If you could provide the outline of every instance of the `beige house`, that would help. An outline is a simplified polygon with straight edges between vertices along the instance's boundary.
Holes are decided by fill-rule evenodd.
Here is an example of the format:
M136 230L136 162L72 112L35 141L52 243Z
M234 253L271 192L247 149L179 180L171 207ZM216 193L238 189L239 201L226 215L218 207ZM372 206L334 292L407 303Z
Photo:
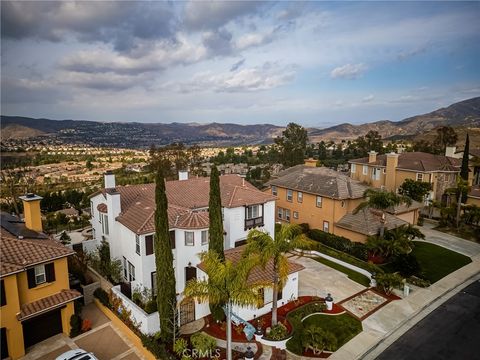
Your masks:
M389 191L397 191L406 179L427 182L432 184L432 189L427 198L440 201L446 189L451 188L456 186L456 180L460 170L461 160L441 155L437 155L421 152L390 153L383 155L377 155L377 153L372 151L368 157L350 160L350 174L351 178L365 183L373 187L378 188L385 189Z
M315 167L316 161L307 160L304 165L298 165L285 170L279 174L278 178L274 179L267 183L268 187L265 191L277 196L276 203L276 221L284 223L307 223L311 229L319 229L337 235L346 237L353 241L365 242L368 236L377 234L381 225L381 214L370 209L365 209L353 215L354 210L365 200L363 193L370 187L365 184L339 172L323 167ZM418 216L418 210L421 205L417 203L408 208L399 207L388 212L386 216L386 229L393 228L410 223L416 223Z

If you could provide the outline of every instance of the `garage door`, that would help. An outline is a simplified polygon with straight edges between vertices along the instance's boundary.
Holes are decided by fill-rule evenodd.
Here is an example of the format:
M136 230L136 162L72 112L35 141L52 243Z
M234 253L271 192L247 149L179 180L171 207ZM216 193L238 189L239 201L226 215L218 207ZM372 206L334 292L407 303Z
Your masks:
M58 334L62 332L61 309L57 309L35 317L22 323L24 337L24 341L25 349L54 335Z

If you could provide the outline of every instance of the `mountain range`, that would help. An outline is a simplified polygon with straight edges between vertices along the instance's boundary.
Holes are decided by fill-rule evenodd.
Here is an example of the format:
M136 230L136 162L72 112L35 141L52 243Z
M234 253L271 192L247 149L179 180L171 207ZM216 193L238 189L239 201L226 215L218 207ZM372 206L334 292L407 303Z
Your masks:
M55 137L67 143L88 143L94 145L128 147L148 147L152 144L162 145L174 142L183 142L188 144L197 143L204 145L231 145L271 143L275 137L281 135L284 127L269 124L253 125L242 125L227 123L198 124L194 123L150 123L116 122L108 123L95 121L75 120L55 120L1 115L1 140L32 138L37 137ZM310 141L317 142L321 140L334 141L355 139L371 130L378 131L383 138L395 139L402 138L416 138L430 134L439 126L450 126L464 128L480 128L480 96L456 103L429 113L415 116L396 122L385 120L357 125L346 123L322 129L314 127L308 129Z

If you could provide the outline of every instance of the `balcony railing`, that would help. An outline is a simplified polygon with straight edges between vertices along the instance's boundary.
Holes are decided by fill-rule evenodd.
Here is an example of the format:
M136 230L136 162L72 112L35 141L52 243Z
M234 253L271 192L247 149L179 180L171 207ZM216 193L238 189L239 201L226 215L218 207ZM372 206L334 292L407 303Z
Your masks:
M263 216L255 218L245 220L245 230L261 226L264 226L264 220Z

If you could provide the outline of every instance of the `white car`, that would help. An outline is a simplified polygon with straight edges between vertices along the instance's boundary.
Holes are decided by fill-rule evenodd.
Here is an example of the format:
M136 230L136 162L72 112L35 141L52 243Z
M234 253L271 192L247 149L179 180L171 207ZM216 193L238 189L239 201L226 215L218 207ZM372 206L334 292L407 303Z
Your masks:
M64 353L56 358L56 360L99 360L93 354L86 351L82 349L75 349Z

